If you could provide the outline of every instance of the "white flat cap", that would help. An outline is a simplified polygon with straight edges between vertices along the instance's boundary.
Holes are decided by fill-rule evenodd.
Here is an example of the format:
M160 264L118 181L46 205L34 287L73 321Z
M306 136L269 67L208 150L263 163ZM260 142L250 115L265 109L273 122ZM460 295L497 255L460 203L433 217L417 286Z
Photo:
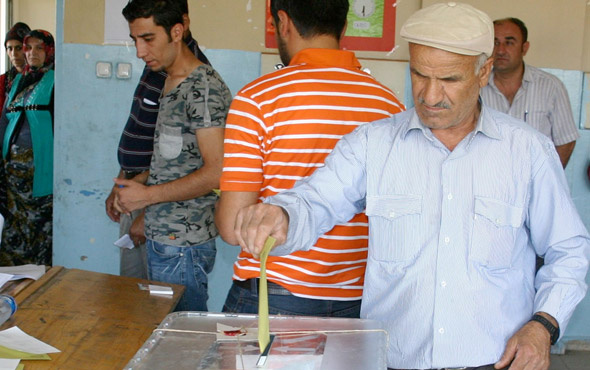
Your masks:
M487 14L467 4L452 2L434 4L418 11L411 15L401 28L400 35L409 42L428 46L464 55L478 55L484 52L488 57L492 55L494 44L494 24Z

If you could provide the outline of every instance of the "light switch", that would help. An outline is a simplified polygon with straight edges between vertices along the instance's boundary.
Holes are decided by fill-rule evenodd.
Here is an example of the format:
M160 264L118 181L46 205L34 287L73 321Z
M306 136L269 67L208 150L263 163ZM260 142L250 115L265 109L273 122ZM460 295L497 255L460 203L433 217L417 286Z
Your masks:
M119 79L127 79L131 78L132 69L132 65L129 63L118 63L117 66L116 77Z
M112 74L112 66L110 62L97 62L96 65L96 76L100 78L110 78Z

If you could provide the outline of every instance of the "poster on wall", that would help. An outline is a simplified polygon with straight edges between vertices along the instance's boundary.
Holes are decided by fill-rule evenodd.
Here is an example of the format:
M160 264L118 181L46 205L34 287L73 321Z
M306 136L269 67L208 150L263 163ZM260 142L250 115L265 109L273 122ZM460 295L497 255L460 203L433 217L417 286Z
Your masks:
M395 30L396 0L351 0L347 20L347 28L341 43L343 49L363 51L391 51L395 46ZM267 0L266 12L265 41L266 48L277 48L277 43L275 37L275 31L270 10L270 0Z

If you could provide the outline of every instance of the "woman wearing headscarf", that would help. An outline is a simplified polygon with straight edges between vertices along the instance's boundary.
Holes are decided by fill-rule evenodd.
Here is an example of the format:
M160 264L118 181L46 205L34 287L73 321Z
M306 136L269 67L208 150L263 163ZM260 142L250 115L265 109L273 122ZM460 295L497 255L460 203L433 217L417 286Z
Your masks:
M51 265L52 257L53 161L53 98L54 76L54 39L49 32L41 30L32 30L23 39L27 64L22 72L14 80L0 119L0 138L1 162L0 171L4 171L6 200L4 211L5 222L0 250L0 264L9 265L16 265L29 263Z
M2 112L6 96L9 92L12 86L12 83L18 74L22 72L26 64L23 47L23 43L24 37L30 30L29 26L22 22L18 22L7 32L4 43L4 46L12 66L8 71L0 76L0 113Z

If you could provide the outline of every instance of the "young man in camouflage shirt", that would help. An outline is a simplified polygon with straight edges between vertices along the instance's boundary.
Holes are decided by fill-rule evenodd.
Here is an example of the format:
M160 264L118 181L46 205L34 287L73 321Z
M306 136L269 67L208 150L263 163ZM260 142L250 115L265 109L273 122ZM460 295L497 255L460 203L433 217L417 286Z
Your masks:
M172 0L132 0L122 11L129 24L130 34L135 42L138 58L142 58L152 70L163 70L168 74L160 101L160 106L154 139L154 149L149 174L142 179L146 184L134 180L114 179L116 184L123 187L119 191L114 205L121 212L127 213L146 206L145 225L149 279L185 285L186 291L176 310L207 311L207 274L213 268L217 230L213 221L214 206L216 197L212 190L218 186L222 168L223 150L223 130L231 99L231 93L215 70L199 61L183 42L182 10Z

